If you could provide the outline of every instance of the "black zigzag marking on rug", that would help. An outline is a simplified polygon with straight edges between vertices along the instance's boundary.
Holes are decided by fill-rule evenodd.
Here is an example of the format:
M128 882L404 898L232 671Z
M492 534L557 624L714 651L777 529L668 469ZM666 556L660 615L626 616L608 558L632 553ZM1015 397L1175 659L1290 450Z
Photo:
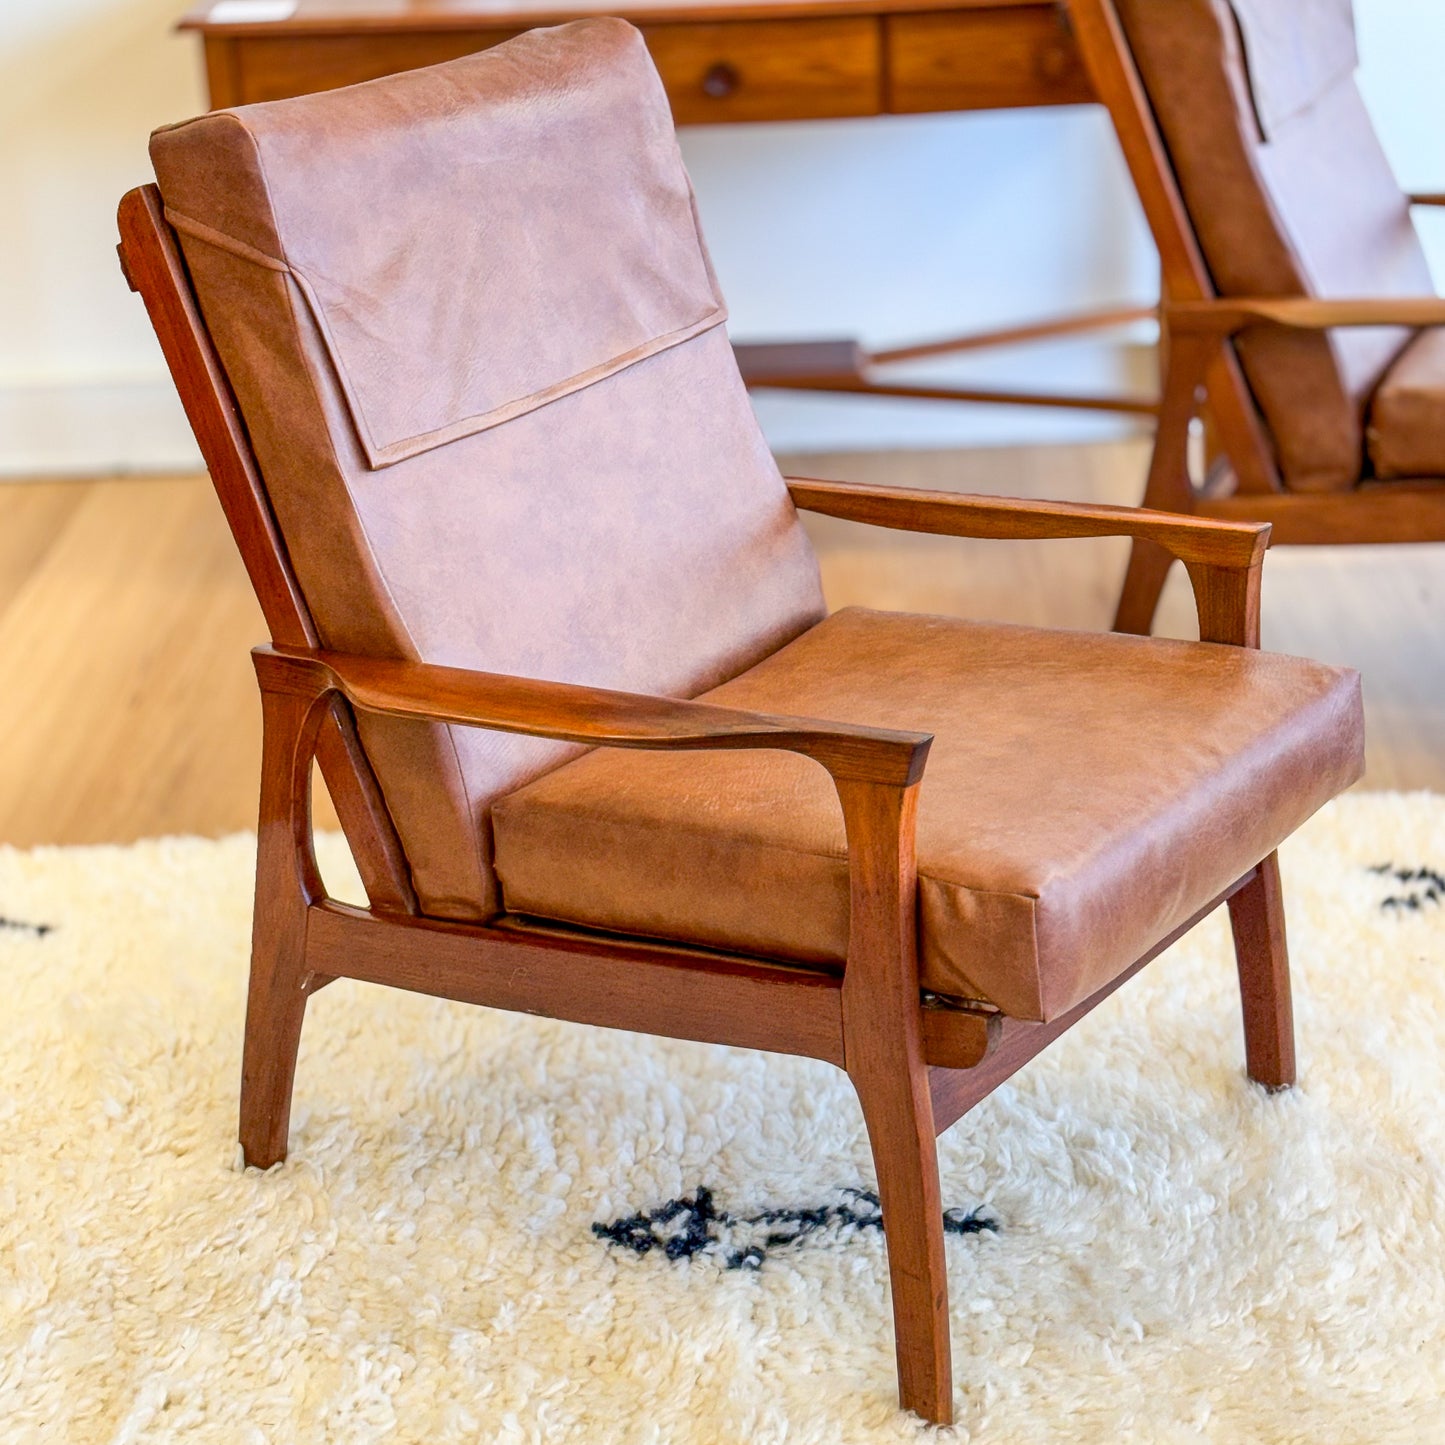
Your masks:
M36 924L0 916L0 931L12 931L30 934L39 940L54 931L54 925L48 924Z
M1426 866L1403 868L1388 862L1368 868L1371 873L1388 877L1394 882L1405 885L1405 891L1385 897L1379 905L1382 910L1404 910L1418 911L1425 905L1439 905L1445 902L1445 874Z
M711 1190L700 1186L693 1198L676 1198L654 1210L591 1225L595 1236L643 1255L658 1247L671 1260L688 1259L707 1251L721 1256L728 1269L759 1269L770 1250L794 1245L820 1231L856 1228L883 1229L880 1201L875 1193L859 1189L844 1189L845 1202L802 1209L776 1209L749 1216L738 1216L716 1208ZM963 1235L999 1231L997 1222L979 1212L950 1209L942 1215L945 1232ZM746 1235L763 1229L763 1238L731 1239L723 1235Z

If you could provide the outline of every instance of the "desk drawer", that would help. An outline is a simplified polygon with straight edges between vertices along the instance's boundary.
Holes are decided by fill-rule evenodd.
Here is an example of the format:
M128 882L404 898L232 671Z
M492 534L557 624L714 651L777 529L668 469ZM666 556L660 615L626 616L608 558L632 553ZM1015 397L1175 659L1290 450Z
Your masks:
M885 16L889 64L887 108L895 112L945 111L1081 103L1094 98L1062 4L1035 4Z
M875 18L842 18L679 24L643 26L644 37L667 89L677 124L839 117L874 114L881 108L880 29Z
M515 29L490 29L338 35L253 36L233 40L208 38L207 53L212 106L274 100L341 87L409 69L433 65L484 49L521 33ZM225 80L233 87L218 96L218 81Z
M876 20L867 17L656 25L643 31L664 83L678 124L873 115L881 109L880 29ZM271 100L343 86L406 69L439 63L498 44L518 32L498 29L250 37L207 41L213 105Z

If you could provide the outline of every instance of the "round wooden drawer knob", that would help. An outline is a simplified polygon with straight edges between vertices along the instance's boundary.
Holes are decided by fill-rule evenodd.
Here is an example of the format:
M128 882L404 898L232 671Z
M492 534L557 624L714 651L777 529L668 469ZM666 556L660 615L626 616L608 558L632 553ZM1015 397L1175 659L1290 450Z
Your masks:
M1073 57L1068 46L1062 42L1045 47L1038 55L1037 63L1039 76L1048 83L1059 83L1067 76L1073 65Z
M735 93L741 82L741 78L735 68L727 62L717 62L707 71L702 81L702 88L705 94L712 98L723 99Z

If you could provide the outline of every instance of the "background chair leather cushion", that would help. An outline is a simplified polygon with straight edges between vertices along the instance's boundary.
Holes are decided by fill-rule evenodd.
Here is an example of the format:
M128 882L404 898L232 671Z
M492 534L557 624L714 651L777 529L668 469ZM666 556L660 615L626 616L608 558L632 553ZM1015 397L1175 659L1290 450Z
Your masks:
M1307 110L1337 85L1351 77L1359 65L1351 0L1236 0L1229 0L1241 33L1248 82L1261 132L1266 141L1275 138L1290 120Z
M918 815L922 978L926 989L990 1001L1018 1018L1053 1019L1106 982L1230 884L1361 772L1363 728L1357 675L1311 662L1234 648L845 609L706 697L732 706L935 732ZM782 753L651 754L596 750L499 801L494 810L498 868L509 910L573 923L837 966L847 954L848 886L842 814L828 775L808 760Z
M350 88L206 116L156 133L150 147L163 199L174 216L202 312L238 400L287 549L325 647L652 693L691 696L748 667L822 616L817 564L737 375L662 87L638 32L621 21L599 20L532 32L478 55ZM486 918L500 906L491 864L490 799L577 753L577 748L492 733L363 715L358 724L429 914Z
M1215 286L1225 296L1375 297L1434 294L1432 280L1408 211L1353 78L1343 0L1236 0L1238 11L1225 0L1117 0L1118 11ZM1369 397L1411 333L1389 328L1348 329L1321 335L1258 328L1242 334L1237 345L1249 385L1273 435L1285 485L1299 491L1342 490L1357 484L1365 465L1364 419ZM1267 113L1268 134L1260 128L1260 107Z
M1371 405L1368 439L1375 475L1383 479L1445 477L1445 329L1430 328L1417 335L1391 367L1377 389Z

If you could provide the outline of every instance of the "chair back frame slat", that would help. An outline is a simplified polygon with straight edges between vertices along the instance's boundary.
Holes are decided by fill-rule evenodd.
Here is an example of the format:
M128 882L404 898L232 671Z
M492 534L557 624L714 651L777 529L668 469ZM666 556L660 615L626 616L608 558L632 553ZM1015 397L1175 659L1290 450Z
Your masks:
M319 637L274 516L259 466L224 369L202 316L174 230L166 220L158 188L148 184L126 194L118 212L120 263L130 286L141 295L275 646L318 648ZM334 698L318 735L316 757L373 908L380 912L415 914L418 910L406 855L356 731L354 715L342 698Z

